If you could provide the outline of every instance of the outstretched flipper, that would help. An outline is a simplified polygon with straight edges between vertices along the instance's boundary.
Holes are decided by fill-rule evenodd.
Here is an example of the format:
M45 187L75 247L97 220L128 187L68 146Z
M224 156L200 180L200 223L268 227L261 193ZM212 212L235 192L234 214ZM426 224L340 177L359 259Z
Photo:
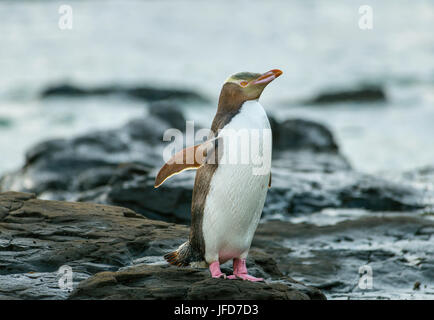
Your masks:
M214 154L215 146L217 142L217 137L212 139L208 140L201 144L189 147L182 150L177 153L167 162L163 166L157 174L155 182L154 187L157 188L166 180L172 176L186 170L197 169L203 165L208 161L213 158Z

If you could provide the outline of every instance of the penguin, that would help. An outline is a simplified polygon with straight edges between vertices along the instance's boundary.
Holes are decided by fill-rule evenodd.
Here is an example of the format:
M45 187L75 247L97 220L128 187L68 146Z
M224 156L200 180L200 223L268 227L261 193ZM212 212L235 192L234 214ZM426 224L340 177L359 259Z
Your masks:
M212 278L239 279L255 282L264 280L248 274L246 261L253 237L261 216L268 189L271 185L271 167L265 168L265 172L254 173L258 157L262 157L263 162L271 163L272 153L271 149L272 143L270 123L264 109L258 101L265 87L284 72L274 69L264 73L239 72L229 77L222 86L216 113L211 126L211 134L205 142L185 149L177 153L163 166L157 174L154 187L158 188L168 178L185 170L196 169L196 173L191 206L191 225L189 239L176 250L164 256L168 263L178 266L208 266ZM226 161L234 150L242 153L241 157L250 150L239 146L231 147L233 135L243 130L247 132L267 132L271 134L250 135L251 140L258 142L258 153L248 161ZM220 265L233 259L233 275L226 275L221 270Z

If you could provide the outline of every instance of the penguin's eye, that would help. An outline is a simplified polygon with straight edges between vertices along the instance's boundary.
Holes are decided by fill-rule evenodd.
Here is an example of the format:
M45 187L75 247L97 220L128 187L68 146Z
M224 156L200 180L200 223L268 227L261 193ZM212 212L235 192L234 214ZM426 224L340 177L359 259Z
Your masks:
M240 84L243 88L244 87L248 85L248 82L246 81L241 81Z

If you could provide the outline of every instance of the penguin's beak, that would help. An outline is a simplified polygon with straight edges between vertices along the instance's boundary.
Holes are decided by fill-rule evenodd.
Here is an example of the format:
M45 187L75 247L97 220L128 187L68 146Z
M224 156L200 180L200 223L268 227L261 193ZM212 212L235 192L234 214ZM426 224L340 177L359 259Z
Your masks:
M277 69L273 69L263 74L253 81L252 84L267 84L269 83L278 77L283 73L281 70Z

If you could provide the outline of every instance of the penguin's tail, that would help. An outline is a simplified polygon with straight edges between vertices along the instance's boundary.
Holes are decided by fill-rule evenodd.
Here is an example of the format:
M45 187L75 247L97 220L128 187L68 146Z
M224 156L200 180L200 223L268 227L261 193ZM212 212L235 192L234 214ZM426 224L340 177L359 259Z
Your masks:
M190 245L189 241L188 241L179 246L179 248L175 251L171 252L164 255L165 260L170 264L175 265L179 267L184 267L189 265L192 259L192 249Z

